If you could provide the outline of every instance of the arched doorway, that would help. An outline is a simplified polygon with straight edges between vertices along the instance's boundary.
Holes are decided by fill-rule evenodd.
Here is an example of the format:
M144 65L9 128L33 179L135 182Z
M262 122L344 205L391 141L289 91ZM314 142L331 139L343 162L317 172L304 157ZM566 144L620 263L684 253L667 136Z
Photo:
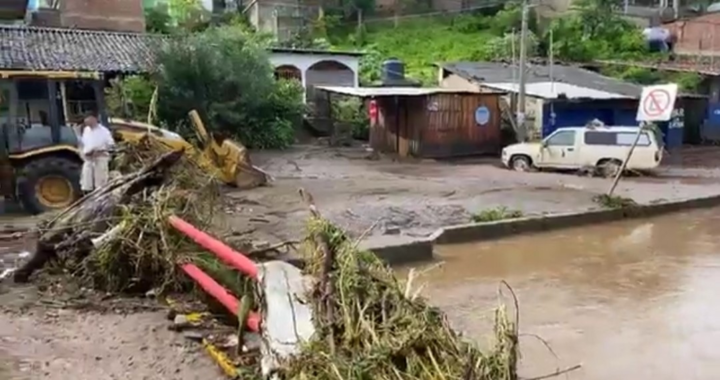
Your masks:
M295 66L291 65L282 65L275 68L274 76L276 80L281 79L292 79L302 81L302 73L300 69Z
M307 102L313 102L315 98L314 86L322 85L329 86L355 86L355 73L350 67L340 62L333 60L324 60L315 63L308 68L305 75L306 90Z

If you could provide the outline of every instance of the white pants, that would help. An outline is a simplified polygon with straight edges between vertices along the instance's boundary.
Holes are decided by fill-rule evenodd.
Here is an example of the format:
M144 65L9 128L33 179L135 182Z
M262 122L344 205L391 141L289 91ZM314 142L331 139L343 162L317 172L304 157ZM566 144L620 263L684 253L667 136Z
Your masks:
M92 191L103 186L108 182L109 176L109 156L98 156L96 157L86 158L83 164L82 169L80 183L82 191Z

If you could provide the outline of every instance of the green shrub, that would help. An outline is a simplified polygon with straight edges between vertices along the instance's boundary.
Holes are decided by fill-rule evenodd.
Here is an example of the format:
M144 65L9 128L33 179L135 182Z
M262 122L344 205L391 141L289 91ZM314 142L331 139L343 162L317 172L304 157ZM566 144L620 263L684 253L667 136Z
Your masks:
M249 148L285 148L294 141L294 129L300 122L305 109L302 100L302 90L296 82L276 81L266 51L261 43L241 28L233 26L211 27L203 33L187 35L169 42L159 51L158 60L160 67L158 74L159 89L158 116L172 126L187 124L187 112L196 108L210 128L237 138Z
M352 138L360 140L369 140L369 121L363 103L360 99L353 97L338 97L338 99L333 101L332 108L332 113L333 117L336 121L350 125L352 129Z
M523 216L522 212L518 210L511 210L506 207L502 206L497 208L489 209L484 210L471 216L471 220L476 223L480 223L497 221L501 220L519 218Z
M153 93L156 85L146 77L142 76L130 76L120 79L112 79L110 86L105 91L105 99L108 112L112 117L118 117L142 121L146 121L148 116L149 109Z

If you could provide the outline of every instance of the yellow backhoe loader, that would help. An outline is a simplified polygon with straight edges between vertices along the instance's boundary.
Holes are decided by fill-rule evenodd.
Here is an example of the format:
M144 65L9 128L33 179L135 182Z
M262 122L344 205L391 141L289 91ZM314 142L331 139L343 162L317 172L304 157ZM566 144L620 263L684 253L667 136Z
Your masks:
M252 165L247 149L239 143L209 133L205 127L197 111L193 110L189 114L198 142L197 147L173 132L148 124L135 121L113 118L109 120L110 127L114 134L119 140L134 143L140 142L143 138L152 138L173 149L183 149L196 159L199 166L214 174L221 181L231 186L243 189L249 189L266 184L269 176L260 169Z
M78 134L71 125L80 121L82 115L88 111L99 112L100 119L124 140L131 141L150 135L173 147L199 151L198 164L216 174L220 180L230 185L245 189L264 184L269 179L266 174L251 164L247 150L240 144L214 136L207 131L195 111L190 114L201 146L196 147L175 133L147 124L117 119L108 120L104 102L104 81L100 73L92 72L4 71L0 71L0 191L6 200L18 201L29 212L35 214L67 207L81 196L79 181L82 161L78 147Z

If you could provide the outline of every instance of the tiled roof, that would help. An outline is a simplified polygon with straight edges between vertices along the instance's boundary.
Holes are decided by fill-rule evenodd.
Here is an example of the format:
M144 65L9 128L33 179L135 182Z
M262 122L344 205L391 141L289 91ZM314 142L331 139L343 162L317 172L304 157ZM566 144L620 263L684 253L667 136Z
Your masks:
M153 61L152 46L162 41L161 37L145 34L34 27L7 25L0 25L0 69L47 70L118 72L146 72L151 70Z

